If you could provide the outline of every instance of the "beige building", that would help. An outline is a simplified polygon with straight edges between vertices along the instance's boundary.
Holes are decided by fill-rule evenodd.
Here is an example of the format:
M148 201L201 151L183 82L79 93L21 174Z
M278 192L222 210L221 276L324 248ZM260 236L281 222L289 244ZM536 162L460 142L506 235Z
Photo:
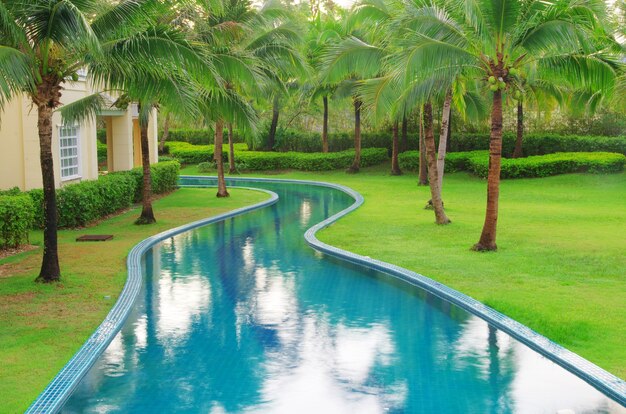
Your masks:
M18 187L23 190L42 187L39 141L37 127L37 109L32 106L27 96L17 97L7 104L0 116L0 189ZM55 113L53 117L53 151L55 174L55 181L58 187L83 180L97 179L99 174L96 137L96 119L77 125L63 125L60 113ZM101 169L111 171L125 171L141 165L140 139L137 109L136 105L129 105L128 110L106 107L101 110L100 116L104 121L107 133L107 165ZM83 76L76 82L65 82L61 101L66 105L93 93ZM150 118L149 131L150 159L153 164L158 161L156 110Z

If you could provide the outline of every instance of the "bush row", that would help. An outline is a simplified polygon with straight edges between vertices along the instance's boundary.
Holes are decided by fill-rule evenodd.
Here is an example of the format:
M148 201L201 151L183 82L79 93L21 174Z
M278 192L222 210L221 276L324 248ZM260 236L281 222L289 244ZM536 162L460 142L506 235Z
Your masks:
M569 173L585 172L600 174L622 172L626 163L626 156L618 153L598 152L565 152L514 159L502 158L501 178L526 178L541 177ZM480 177L484 178L488 177L489 159L488 151L472 151L466 152L449 153L446 157L445 172L468 171ZM402 169L416 171L419 164L419 154L416 150L399 154L399 162Z
M537 155L542 155L560 152L609 152L626 154L626 136L611 137L595 136L588 136L545 134L529 134L524 137L523 146L522 145L524 156ZM479 150L488 150L489 146L489 138L488 134L465 134L453 136L448 148L450 152L472 151ZM512 155L515 146L516 134L508 133L503 134L503 153L506 157Z
M57 190L58 227L63 228L71 228L84 226L91 222L129 207L135 202L140 201L142 197L143 175L141 167L128 171L111 173L100 177L96 180L91 180L65 186ZM177 160L151 165L152 189L155 194L162 194L173 190L177 185L180 166ZM32 203L34 212L30 227L43 228L43 189L35 189L24 193L19 193L19 190L11 190L13 197L2 196L8 198L14 198L28 196Z
M34 205L32 199L25 194L20 194L16 195L0 195L0 249L14 248L20 245L28 242L28 231L32 228L35 212Z
M287 152L256 152L250 151L238 153L237 160L242 170L276 170L293 169L309 171L325 171L346 168L350 166L354 158L354 149L345 151L330 153L309 153ZM364 167L375 165L385 162L388 158L387 150L383 148L368 148L361 151L361 166Z
M166 143L164 148L164 152L177 159L183 164L197 164L203 162L212 162L214 155L214 145L195 145L185 142L178 142L174 141ZM234 145L236 154L247 150L248 148L245 143L238 143ZM223 156L224 160L228 160L228 145L223 145Z
M609 137L599 136L586 136L547 134L529 134L524 137L523 149L525 155L541 155L558 152L613 152L626 154L626 136ZM316 152L322 151L321 135L317 133L302 132L289 130L277 131L275 150L280 151ZM485 133L479 134L455 134L451 137L448 147L448 152L455 152L481 150L487 150L489 146L489 135ZM362 133L362 148L374 147L379 148L386 148L391 152L392 140L391 133L387 132ZM346 150L352 148L354 144L353 134L347 133L330 133L329 138L329 148L331 152ZM505 133L503 137L503 154L510 156L513 152L516 138L514 133ZM418 139L416 133L410 132L408 142L409 150L418 149Z

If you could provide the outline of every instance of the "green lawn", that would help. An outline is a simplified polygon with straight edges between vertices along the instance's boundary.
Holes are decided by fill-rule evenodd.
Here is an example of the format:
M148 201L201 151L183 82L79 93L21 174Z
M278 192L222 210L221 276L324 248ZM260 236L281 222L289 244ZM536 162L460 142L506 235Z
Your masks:
M0 260L0 383L0 413L22 413L101 322L117 299L126 279L125 256L135 244L153 234L193 221L264 200L268 197L265 193L238 189L232 190L230 199L216 199L214 189L181 189L153 203L158 223L150 226L136 226L132 223L139 214L138 208L104 221L88 229L61 231L59 235L61 265L63 274L62 282L53 286L33 283L38 272L41 258L41 248ZM84 233L114 234L114 239L103 243L78 243L73 240ZM31 232L31 243L41 245L42 232Z
M415 175L389 176L387 166L366 169L358 175L348 175L341 171L324 173L290 172L271 176L278 178L314 179L344 184L360 192L366 198L363 206L318 235L321 240L341 248L396 264L430 277L465 293L525 324L622 378L626 378L626 348L623 343L626 336L626 174L604 175L571 174L539 179L503 180L501 190L497 253L478 253L469 249L478 240L483 223L487 182L463 173L445 176L443 197L452 225L440 227L434 224L434 212L422 209L429 198L428 187L417 187ZM197 174L195 167L183 169L182 174Z

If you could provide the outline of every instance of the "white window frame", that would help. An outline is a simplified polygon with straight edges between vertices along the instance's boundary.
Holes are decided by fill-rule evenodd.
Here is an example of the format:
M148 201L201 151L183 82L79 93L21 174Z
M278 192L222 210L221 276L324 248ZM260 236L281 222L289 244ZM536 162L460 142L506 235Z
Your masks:
M77 123L72 125L58 125L59 147L59 164L61 181L69 181L82 178L81 147L81 140L80 127ZM72 139L76 139L76 145L63 145L63 139ZM75 135L61 135L67 130L67 129L75 128ZM69 175L64 175L64 171L71 168L76 168L76 173ZM63 165L65 160L72 160L76 160L76 165ZM75 150L75 155L63 155L64 150Z

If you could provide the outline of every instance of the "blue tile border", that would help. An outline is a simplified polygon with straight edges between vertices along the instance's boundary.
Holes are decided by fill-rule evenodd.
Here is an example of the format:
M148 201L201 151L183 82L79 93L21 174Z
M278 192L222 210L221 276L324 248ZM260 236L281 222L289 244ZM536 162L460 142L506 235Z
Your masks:
M317 239L316 233L358 208L365 202L362 195L348 187L337 184L315 181L287 179L237 177L239 178L227 178L228 183L238 181L307 184L337 189L351 196L355 201L351 206L308 229L304 235L306 242L318 251L361 265L387 273L421 288L468 311L515 338L537 352L578 376L603 393L626 407L626 382L585 359L553 342L529 328L472 298L427 277L395 265L352 253L324 243ZM163 232L142 241L131 250L127 260L128 278L120 297L103 322L89 339L47 386L26 412L31 413L54 413L60 410L82 378L96 361L123 325L139 292L142 283L141 260L144 253L157 243L182 232L274 204L278 201L278 195L270 191L255 188L271 195L269 200L213 217L201 220ZM180 176L181 180L190 179L211 182L211 187L216 177L198 176ZM199 185L188 185L193 188Z
M526 326L470 297L423 275L416 273L395 265L346 251L324 243L317 239L316 233L332 224L338 220L361 206L364 202L363 196L349 187L337 184L314 181L266 178L242 178L229 178L228 181L250 181L285 183L294 183L314 185L332 188L342 191L351 196L355 201L351 206L308 229L304 236L308 244L322 252L361 265L384 272L421 288L443 299L452 303L481 318L493 326L508 334L537 352L581 378L591 385L623 406L626 406L626 382L578 355L561 346ZM184 176L180 178L192 178L192 176ZM200 178L193 175L194 180Z
M72 393L80 381L108 346L123 325L139 293L143 279L141 263L144 254L157 243L181 233L195 228L220 221L271 205L278 201L278 195L271 191L253 188L248 188L249 190L260 191L268 194L270 198L256 204L233 210L229 212L197 221L165 231L142 241L133 247L127 258L128 276L124 287L117 301L102 323L65 366L59 372L27 410L26 413L55 413L59 411Z

